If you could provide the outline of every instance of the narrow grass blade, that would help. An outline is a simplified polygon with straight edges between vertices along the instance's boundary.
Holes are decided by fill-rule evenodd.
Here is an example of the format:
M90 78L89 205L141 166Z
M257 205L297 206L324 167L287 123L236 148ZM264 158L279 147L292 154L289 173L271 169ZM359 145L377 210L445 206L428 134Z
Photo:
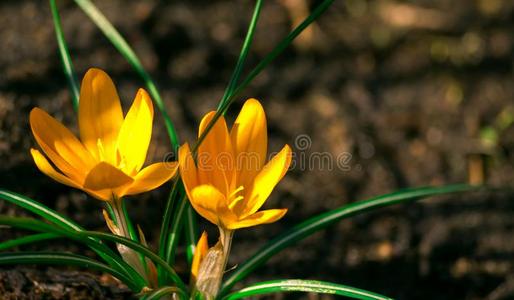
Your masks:
M84 230L79 225L59 214L53 210L34 200L22 195L2 189L0 189L0 198L6 201L24 208L61 228L61 230L68 230L71 232L79 232ZM135 280L142 280L135 271L120 258L115 255L109 248L95 240L91 239L90 241L84 241L90 243L89 245L98 255L112 266L122 272L126 272L129 276L133 276ZM5 225L16 226L27 226L26 229L39 231L44 230L52 232L55 232L52 226L43 222L27 218L17 218L1 217L0 215L0 222L6 222Z
M461 184L463 185L450 185L438 187L425 187L402 190L396 192L375 197L368 200L352 203L313 217L293 227L267 243L262 247L252 256L237 268L223 284L221 294L226 294L236 282L244 278L255 269L263 264L271 257L283 249L316 232L336 222L349 217L377 209L382 207L410 201L418 200L425 197L477 190L477 187Z
M221 115L225 114L231 104L237 95L252 82L254 78L291 44L297 36L301 34L302 31L318 18L332 4L334 0L324 0L321 4L317 6L315 10L287 36L253 69L240 85L238 85L226 99L222 105L220 105L216 113L206 127L201 135L199 136L197 144L191 149L194 153L201 142L212 128Z
M33 218L21 217L14 217L4 216L0 215L0 225L5 226L21 229L39 232L56 233L59 229L55 226Z
M50 222L55 224L63 228L79 231L83 229L80 226L69 219L59 214L53 210L34 200L22 195L9 191L0 188L0 198L6 201L26 209Z
M178 200L178 194L180 190L179 185L182 184L179 177L174 182L168 198L166 204L161 225L159 240L159 246L158 255L167 262L167 255L169 235L171 225L174 212L174 205ZM166 283L166 277L162 270L161 266L157 266L158 277L159 285L163 287Z
M120 257L115 254L110 248L100 242L101 241L90 236L80 234L81 231L75 231L62 228L41 221L33 218L17 217L0 216L0 225L39 232L47 233L57 235L60 237L65 237L84 244L91 248L94 251L111 266L120 272L125 274L133 281L139 284L145 285L146 283L144 279L129 265Z
M85 231L78 234L83 236L94 237L102 240L106 240L122 244L138 252L147 257L153 261L167 271L170 276L175 284L182 290L187 290L186 286L177 274L172 267L163 260L149 249L142 245L124 237L119 236L105 233L89 231Z
M60 238L60 236L56 234L52 233L38 233L40 234L35 234L19 238L6 241L0 243L0 251L6 250L7 249L24 245L36 243L41 242L47 242L50 240Z
M61 265L82 267L88 269L93 269L108 273L119 279L127 285L133 292L139 292L144 286L132 281L129 277L115 269L94 260L87 257L65 253L28 252L18 252L14 253L0 253L0 265L38 264L47 265Z
M167 248L165 254L165 259L169 264L173 264L174 262L176 248L178 244L180 235L180 231L181 231L184 224L184 218L189 205L190 205L188 201L186 196L183 196L179 201L171 224L171 228L168 239L167 244Z
M53 233L59 233L63 230L67 230L71 232L79 232L84 231L84 229L72 221L59 214L53 210L34 200L19 194L5 190L0 189L0 198L6 201L14 204L26 209L52 223L61 228L61 230L38 220L27 218L16 218L0 216L0 224L19 227L31 230L52 232ZM120 259L106 246L93 239L87 238L83 242L88 243L96 253L110 264L118 268L127 272L130 272L131 268ZM70 237L76 237L75 235L71 234Z
M125 201L121 201L122 211L122 216L127 224L128 231L129 231L130 238L134 241L139 242L139 236L134 227L131 220L126 207L126 203Z
M187 258L188 266L191 267L195 249L198 238L199 240L198 233L197 218L196 214L191 205L188 205L186 213L186 217L184 229L185 229L186 245L186 254Z
M164 258L167 246L168 233L170 229L171 222L174 212L174 208L175 200L179 192L178 185L182 185L180 178L176 178L174 182L168 198L166 204L161 225L159 240L159 256Z
M178 148L179 144L178 136L172 121L166 109L165 105L151 76L147 73L139 59L127 42L96 6L89 0L74 0L75 2L86 14L104 34L113 45L125 58L142 78L145 83L148 90L163 117L167 131L173 150L176 152Z
M256 26L258 21L262 6L262 0L257 0L254 9L253 13L241 51L235 68L229 81L229 83L220 102L218 106L218 111L222 107L235 88L238 82L246 59L251 46Z
M164 287L154 291L148 295L143 298L145 300L153 300L168 299L164 297L174 294L178 294L181 299L187 299L187 295L182 291L178 289L175 287Z
M76 112L78 110L80 90L79 92L79 85L74 69L69 52L64 36L56 2L55 0L50 0L50 5L58 46L64 72L66 76L69 86L71 94L73 106Z
M348 297L348 298L366 300L393 300L391 298L364 290L348 286L328 282L309 280L288 279L286 280L279 280L257 283L241 290L233 293L223 298L225 300L233 300L274 293L297 292L305 292L323 294L329 294Z

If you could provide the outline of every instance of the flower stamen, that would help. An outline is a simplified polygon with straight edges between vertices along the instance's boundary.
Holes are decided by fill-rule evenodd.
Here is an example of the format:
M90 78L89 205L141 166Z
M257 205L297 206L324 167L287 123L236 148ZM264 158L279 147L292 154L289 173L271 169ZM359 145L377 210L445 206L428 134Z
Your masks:
M228 205L230 210L234 210L232 209L245 198L241 195L237 196L240 192L244 191L244 186L239 186L239 187L229 194L228 201Z

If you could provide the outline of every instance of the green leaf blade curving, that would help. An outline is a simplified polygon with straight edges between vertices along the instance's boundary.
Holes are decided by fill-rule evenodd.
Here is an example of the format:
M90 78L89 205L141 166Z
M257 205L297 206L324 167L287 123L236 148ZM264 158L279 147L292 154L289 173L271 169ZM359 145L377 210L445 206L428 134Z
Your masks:
M387 206L420 199L425 197L477 190L477 187L461 184L438 187L427 187L408 189L375 197L364 201L355 202L313 217L293 227L267 243L262 247L252 256L238 267L225 281L222 287L221 294L226 294L236 282L244 278L254 270L266 262L271 257L285 248L299 241L315 232L319 231L336 222L349 217Z
M388 297L364 290L348 286L328 282L309 280L288 279L286 280L279 280L263 282L254 284L248 287L228 295L222 298L224 300L233 300L247 298L252 296L263 295L274 293L301 292L307 292L311 293L336 295L354 299L367 300L392 300L392 298Z

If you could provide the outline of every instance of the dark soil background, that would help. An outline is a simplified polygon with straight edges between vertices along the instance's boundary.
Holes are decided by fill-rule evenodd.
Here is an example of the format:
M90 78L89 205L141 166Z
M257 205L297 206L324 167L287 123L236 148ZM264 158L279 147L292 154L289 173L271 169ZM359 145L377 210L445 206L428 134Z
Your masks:
M295 147L297 167L286 176L267 203L268 207L288 207L290 212L278 223L237 231L231 264L237 265L277 233L311 216L345 204L406 187L464 182L470 178L477 183L484 174L486 183L506 187L514 181L514 2L507 0L444 0L390 1L338 0L306 33L244 91L231 109L231 119L246 98L255 96L264 104L269 121L270 151L278 151L285 142ZM486 192L435 198L380 210L341 222L284 251L237 287L253 282L282 278L302 278L328 280L374 291L399 299L514 299L514 194L510 192ZM253 1L94 1L128 40L159 87L183 141L193 141L201 115L215 108L231 73L252 11ZM47 1L3 1L0 7L0 186L33 197L91 229L107 231L101 216L101 203L55 182L38 172L29 155L29 148L36 146L28 126L28 113L36 105L71 127L77 127L60 61ZM126 299L130 293L108 276L80 270L22 266L4 267L0 273L1 299ZM99 31L71 1L60 1L62 22L75 66L80 78L90 66L105 69L116 82L126 111L142 81ZM316 3L303 0L266 0L247 66L255 66ZM134 220L142 226L155 248L168 185L154 192L126 200ZM160 161L170 151L162 119L157 113L149 161ZM343 167L325 162L306 167L305 159L317 154L350 158ZM46 249L90 253L66 242L32 246L27 249ZM21 216L26 212L0 201L0 213ZM291 294L273 299L332 299L328 296ZM2 241L22 233L1 229ZM185 264L178 264L177 269L185 272Z

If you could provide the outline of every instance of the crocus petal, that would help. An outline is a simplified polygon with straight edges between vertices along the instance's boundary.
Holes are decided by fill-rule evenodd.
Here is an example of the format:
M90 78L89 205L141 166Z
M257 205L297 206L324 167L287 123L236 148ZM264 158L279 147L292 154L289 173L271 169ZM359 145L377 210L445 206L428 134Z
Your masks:
M142 169L134 178L134 181L126 191L124 194L127 195L132 195L152 190L160 186L171 179L176 173L178 168L178 162L163 162L161 163L155 163Z
M215 123L208 133L198 149L197 161L198 163L198 173L200 182L213 184L218 190L225 194L227 193L232 182L235 177L234 159L231 142L226 123L224 118L220 117ZM205 115L200 124L199 135L200 137L215 115L214 111Z
M118 95L114 85L110 77L104 71L93 68L88 70L83 79L80 92L79 113L79 123L81 139L89 152L99 160L104 160L114 165L116 162L116 144L119 131L123 121L123 113Z
M272 209L268 210L264 210L251 215L244 219L237 222L232 223L227 226L227 229L233 230L241 228L249 227L258 225L262 224L266 224L275 222L282 218L286 213L288 209Z
M103 216L107 226L112 233L116 235L123 235L123 233L121 233L119 229L109 215L109 213L104 209L102 212Z
M280 181L287 171L291 162L292 157L291 152L291 148L286 144L283 149L268 162L255 178L254 183L252 187L245 196L246 201L244 211L245 212L239 216L242 218L254 214L264 203L269 196L276 185Z
M94 191L101 190L113 190L129 184L133 182L133 179L124 173L120 170L106 162L100 162L89 172L85 180L84 185L84 189L89 189Z
M82 190L91 196L99 200L107 202L112 201L113 191L111 190L105 189L107 190L96 190L96 191L89 189L82 188Z
M179 163L180 175L182 179L185 189L189 199L192 199L190 191L195 187L199 185L196 165L193 158L189 145L186 143L179 148Z
M266 159L267 149L267 129L265 112L259 101L255 99L249 99L244 104L230 132L231 136L232 145L234 149L235 157L237 157L238 185L248 186L253 179L261 169Z
M190 201L193 207L200 215L208 220L212 223L216 225L220 225L220 218L222 217L219 212L218 207L220 203L225 203L225 196L212 185L201 185L194 188L191 192L191 196Z
M110 193L101 192L97 192L89 190L85 190L81 187L79 183L78 183L58 172L54 169L48 161L39 151L35 149L31 149L31 154L38 169L46 175L60 183L76 188L83 190L92 196L96 198L101 200L108 201L110 197Z
M120 165L125 165L124 168L128 174L133 174L141 169L146 159L148 147L150 143L152 131L153 114L154 114L152 102L150 97L145 90L139 89L133 103L124 120L119 133L117 146L120 152L122 161Z
M41 152L36 149L31 148L30 152L38 169L46 175L59 182L59 183L67 185L76 188L80 188L80 185L71 179L62 174L55 170L45 157L41 153Z
M42 149L54 164L64 173L69 177L77 181L82 181L85 177L86 173L92 168L95 163L93 158L78 139L64 126L44 111L38 108L33 108L30 114L30 123L33 134L36 140Z
M208 250L208 237L207 232L204 231L199 239L195 249L193 258L191 266L191 278L193 282L196 281L200 267L201 262Z

